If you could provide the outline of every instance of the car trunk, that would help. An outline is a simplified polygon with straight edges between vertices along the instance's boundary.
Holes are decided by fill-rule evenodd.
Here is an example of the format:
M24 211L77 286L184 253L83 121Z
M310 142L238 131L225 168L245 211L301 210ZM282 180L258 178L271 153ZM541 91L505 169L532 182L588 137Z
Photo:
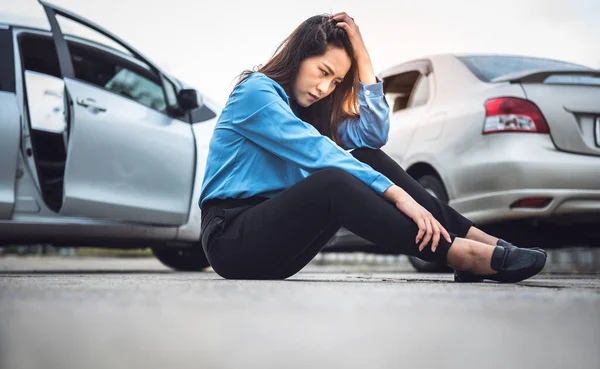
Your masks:
M575 70L571 71L562 70L558 71L529 72L497 78L494 82L503 82L520 83L528 99L539 107L548 124L553 142L558 149L568 152L591 155L600 156L600 71L594 70Z

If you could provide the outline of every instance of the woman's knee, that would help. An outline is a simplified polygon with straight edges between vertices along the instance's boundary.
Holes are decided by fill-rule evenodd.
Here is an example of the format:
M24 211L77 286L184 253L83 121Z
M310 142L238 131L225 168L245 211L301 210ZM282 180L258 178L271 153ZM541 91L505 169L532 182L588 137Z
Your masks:
M359 148L352 151L351 154L358 160L370 166L374 169L381 172L383 171L392 170L392 168L400 168L399 165L382 150L381 149Z
M365 159L365 160L378 157L385 154L381 149L363 148L357 148L352 151L351 152L351 156L352 155L359 160Z

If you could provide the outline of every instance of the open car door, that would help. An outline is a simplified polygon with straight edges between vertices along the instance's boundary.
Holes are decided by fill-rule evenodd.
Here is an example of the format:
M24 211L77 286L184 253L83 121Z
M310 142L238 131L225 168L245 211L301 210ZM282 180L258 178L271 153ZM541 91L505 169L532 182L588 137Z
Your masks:
M68 133L62 204L59 211L61 215L126 221L138 223L179 226L187 222L193 186L196 152L192 126L182 118L177 118L177 93L175 85L154 65L129 45L100 27L59 7L40 1L45 10L51 26L67 97ZM130 55L64 34L59 25L60 16L105 36L127 50Z

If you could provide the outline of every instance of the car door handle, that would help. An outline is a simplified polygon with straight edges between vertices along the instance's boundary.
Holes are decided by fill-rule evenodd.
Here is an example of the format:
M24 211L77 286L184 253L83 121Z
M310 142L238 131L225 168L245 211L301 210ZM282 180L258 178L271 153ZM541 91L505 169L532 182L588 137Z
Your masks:
M92 98L77 98L77 104L81 106L86 108L90 108L96 111L97 112L106 112L106 108L96 103L96 101Z

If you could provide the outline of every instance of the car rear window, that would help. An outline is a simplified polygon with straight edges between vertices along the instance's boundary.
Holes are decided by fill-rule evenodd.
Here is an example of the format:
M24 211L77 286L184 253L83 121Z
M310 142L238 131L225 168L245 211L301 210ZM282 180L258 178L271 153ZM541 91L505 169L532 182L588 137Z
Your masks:
M491 56L464 56L458 57L471 71L483 81L488 82L496 78L512 73L530 70L545 69L564 69L568 68L585 69L591 69L577 64L554 60L539 58L511 56Z

